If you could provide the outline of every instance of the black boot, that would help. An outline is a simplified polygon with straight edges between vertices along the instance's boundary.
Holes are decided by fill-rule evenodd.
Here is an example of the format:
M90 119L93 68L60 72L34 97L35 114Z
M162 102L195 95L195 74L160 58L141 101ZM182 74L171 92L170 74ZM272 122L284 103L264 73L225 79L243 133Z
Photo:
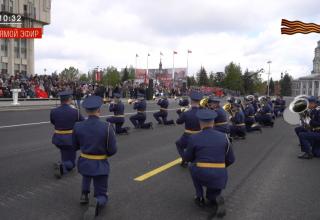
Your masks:
M89 202L89 200L88 193L82 193L80 199L80 204L88 204Z
M205 206L205 201L203 197L195 197L194 200L195 204L200 207L201 207L201 208Z
M180 165L181 167L186 168L187 168L188 164L186 161L182 161Z
M303 153L303 154L298 156L299 159L312 159L313 157L312 153Z
M63 173L63 165L60 163L55 163L54 166L54 176L58 179L60 179L62 177Z
M217 210L216 211L216 216L219 218L223 218L226 214L225 204L224 199L222 196L218 196L216 199Z

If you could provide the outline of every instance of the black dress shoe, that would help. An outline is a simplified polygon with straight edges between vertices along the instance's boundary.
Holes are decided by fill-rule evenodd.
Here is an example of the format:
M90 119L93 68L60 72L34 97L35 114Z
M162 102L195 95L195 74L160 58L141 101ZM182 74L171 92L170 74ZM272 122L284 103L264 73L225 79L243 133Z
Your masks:
M54 176L58 179L60 179L62 177L63 173L63 167L61 163L55 163L54 166Z
M80 198L80 204L88 204L89 202L89 200L88 193L82 193L81 197Z
M202 208L203 207L205 206L205 202L204 198L200 197L195 197L194 201L197 206Z
M95 217L97 217L98 216L100 211L102 207L96 200L95 209Z
M217 210L216 211L216 216L219 218L223 218L226 214L225 202L223 197L222 196L218 196L216 199Z
M305 153L303 154L298 156L299 159L312 159L313 157L314 156L310 153Z
M181 167L186 168L188 167L188 163L186 161L182 161L180 165Z

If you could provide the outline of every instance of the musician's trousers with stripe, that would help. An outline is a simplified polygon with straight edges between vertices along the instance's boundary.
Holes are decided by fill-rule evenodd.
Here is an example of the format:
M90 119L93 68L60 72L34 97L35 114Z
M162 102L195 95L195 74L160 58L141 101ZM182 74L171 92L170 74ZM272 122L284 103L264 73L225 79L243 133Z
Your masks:
M308 131L306 132L301 132L299 133L299 137L301 145L301 151L307 153L313 153L315 157L316 156L320 156L320 132L316 132Z
M160 111L153 114L154 118L156 119L159 124L163 124L162 123L166 125L170 125L174 124L174 121L172 120L167 120L167 118L168 112L166 111L161 111L160 109ZM162 119L162 120L160 119L161 117Z

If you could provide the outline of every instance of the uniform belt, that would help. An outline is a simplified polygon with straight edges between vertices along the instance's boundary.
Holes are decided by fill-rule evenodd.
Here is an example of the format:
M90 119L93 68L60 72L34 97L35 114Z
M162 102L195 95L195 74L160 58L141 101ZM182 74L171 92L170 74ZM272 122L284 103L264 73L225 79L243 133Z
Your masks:
M81 157L88 159L95 160L103 160L108 158L107 155L93 155L81 153L80 156Z
M136 111L139 113L144 113L146 111Z
M55 130L55 133L58 134L72 134L73 132L73 130Z
M235 124L235 126L240 126L238 127L242 126L245 126L245 123L240 123L242 124Z
M266 113L266 115L272 115L272 113Z
M215 123L215 126L225 125L229 123L227 122L218 122L220 123Z
M320 131L320 127L316 127L311 129L314 129L312 130Z
M114 115L114 117L125 117L125 115Z
M187 130L187 129L183 132L190 134L196 134L200 132L200 129L199 131L191 130Z
M167 111L167 109L165 108L160 108L160 110Z
M196 166L202 168L224 168L226 167L225 163L205 163L200 162L196 163Z
M247 116L250 118L255 118L255 116Z

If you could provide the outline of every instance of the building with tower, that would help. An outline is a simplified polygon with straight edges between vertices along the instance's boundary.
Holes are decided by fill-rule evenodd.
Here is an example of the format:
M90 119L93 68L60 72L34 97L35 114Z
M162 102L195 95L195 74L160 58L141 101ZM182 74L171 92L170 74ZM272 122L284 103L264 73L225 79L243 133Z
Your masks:
M320 96L320 41L318 41L317 46L315 49L315 55L313 61L313 69L310 75L305 76L297 79L292 82L292 96L303 95L305 95Z
M16 23L12 22L4 23L6 22L1 22L0 27L14 27L21 28L19 27L30 28L43 28L43 26L50 24L51 0L0 0L0 15L3 18L10 16L15 16L21 18ZM12 75L16 73L33 74L35 73L34 60L34 39L0 39L0 73Z

